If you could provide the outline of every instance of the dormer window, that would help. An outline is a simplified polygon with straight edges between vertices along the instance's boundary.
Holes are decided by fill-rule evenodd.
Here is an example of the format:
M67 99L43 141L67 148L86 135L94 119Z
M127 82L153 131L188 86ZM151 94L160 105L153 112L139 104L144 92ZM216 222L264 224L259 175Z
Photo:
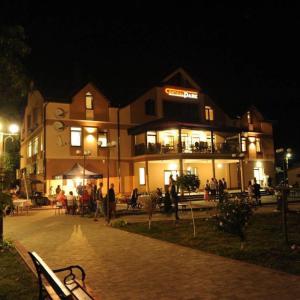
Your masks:
M213 121L214 119L214 113L213 109L209 106L205 106L205 120L209 121Z
M86 105L86 109L93 109L93 98L92 94L88 92L87 94L86 92L85 101Z
M93 95L89 92L87 92L85 96L85 100L86 114L86 119L91 120L95 119L94 118L94 112L93 99Z
M250 111L248 111L247 114L247 120L248 124L252 124L252 116Z

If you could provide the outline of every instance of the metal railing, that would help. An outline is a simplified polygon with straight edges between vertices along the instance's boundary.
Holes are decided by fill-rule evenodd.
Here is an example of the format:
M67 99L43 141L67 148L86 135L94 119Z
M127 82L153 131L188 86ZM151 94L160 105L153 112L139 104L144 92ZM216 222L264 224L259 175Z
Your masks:
M211 154L232 154L240 152L239 144L235 143L214 143L213 147L206 142L197 142L192 145L187 145L183 143L180 148L180 144L168 145L163 145L159 143L148 143L148 146L144 143L138 144L134 146L135 155L154 154L181 153L201 153L206 154L204 153Z

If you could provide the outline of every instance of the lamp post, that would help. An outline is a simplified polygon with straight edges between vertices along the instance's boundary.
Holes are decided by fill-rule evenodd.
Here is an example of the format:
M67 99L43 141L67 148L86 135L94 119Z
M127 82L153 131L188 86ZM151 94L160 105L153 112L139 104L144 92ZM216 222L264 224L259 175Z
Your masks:
M288 204L287 197L289 192L288 177L287 171L288 169L288 160L291 159L292 155L292 150L289 148L285 149L283 148L279 148L281 149L276 149L276 154L281 154L282 156L283 170L283 183L281 187L281 193L282 201L281 199L282 221L282 227L285 239L286 244L288 244L288 240L287 221L287 216Z
M109 186L110 168L110 149L116 147L116 142L114 141L107 143L106 147L107 151L107 184L107 195L106 199L107 211L106 210L107 216L107 221L108 225L110 221L109 206Z

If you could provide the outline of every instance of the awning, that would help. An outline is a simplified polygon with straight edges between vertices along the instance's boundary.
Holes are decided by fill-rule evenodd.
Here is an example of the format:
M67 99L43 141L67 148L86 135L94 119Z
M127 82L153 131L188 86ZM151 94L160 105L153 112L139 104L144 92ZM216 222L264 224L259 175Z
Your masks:
M54 176L54 179L68 179L83 178L83 176L88 179L94 179L103 178L103 175L101 174L96 173L83 168L79 163L76 163L71 169L61 174Z

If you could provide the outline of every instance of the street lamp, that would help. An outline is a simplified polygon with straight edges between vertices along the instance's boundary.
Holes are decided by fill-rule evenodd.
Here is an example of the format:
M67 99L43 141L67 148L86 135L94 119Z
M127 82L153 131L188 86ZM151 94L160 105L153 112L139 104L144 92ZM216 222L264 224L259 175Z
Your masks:
M91 151L89 150L84 150L83 155L83 192L84 194L85 184L85 169L86 157L91 155ZM82 217L84 213L84 200L82 197Z
M108 143L107 144L105 147L107 150L107 198L106 196L107 204L107 223L109 223L110 222L109 207L109 175L110 154L110 149L116 147L116 142L114 141L112 141Z
M276 149L276 153L278 154L282 154L283 172L283 184L280 189L281 189L281 200L282 220L282 227L285 239L286 244L288 244L288 240L287 219L288 201L287 197L289 192L288 177L287 171L288 167L288 160L291 159L292 155L292 150L289 148L285 149L283 148L279 148L281 149Z
M91 155L91 151L89 150L85 150L83 153L83 188L85 185L85 169L86 157Z

